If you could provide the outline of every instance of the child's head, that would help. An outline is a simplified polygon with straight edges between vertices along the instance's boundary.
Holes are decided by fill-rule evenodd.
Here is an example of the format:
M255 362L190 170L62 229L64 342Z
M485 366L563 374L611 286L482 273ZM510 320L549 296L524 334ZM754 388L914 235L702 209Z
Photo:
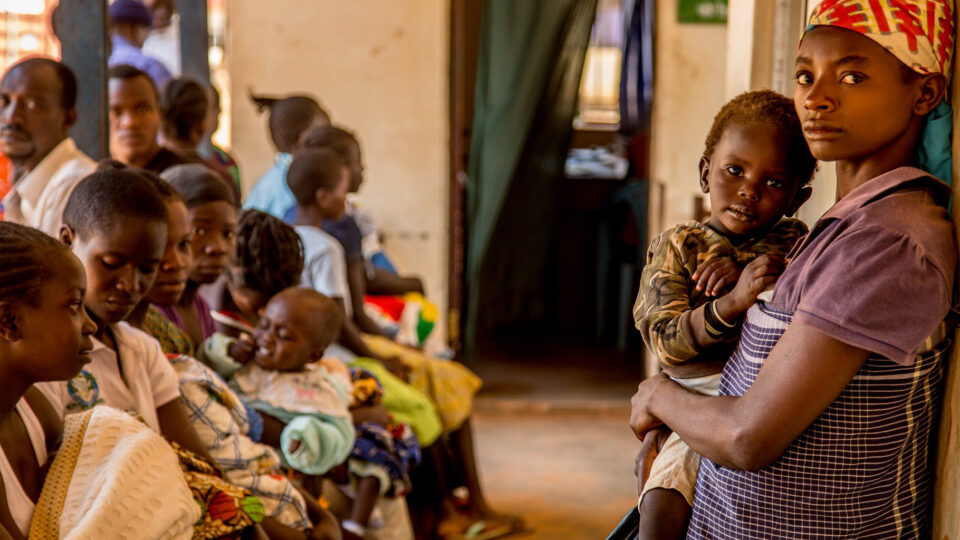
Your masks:
M84 309L86 282L83 266L67 247L39 230L7 222L0 222L0 350L3 373L6 377L18 376L24 383L70 379L90 360L89 354L93 346L90 336L95 332L96 326Z
M284 98L273 98L251 94L250 98L257 107L258 113L269 109L269 127L272 141L279 152L292 153L295 149L302 133L307 129L313 126L330 124L329 116L314 99L308 96L291 96Z
M227 271L227 285L232 299L241 312L249 316L258 316L271 298L287 288L295 286L299 282L304 262L302 240L294 229L271 215L251 208L242 212L238 224L235 256Z
M324 219L336 220L344 214L346 207L346 197L350 184L350 172L345 162L336 151L325 149L306 149L296 155L288 170L286 180L299 208L312 208L318 211Z
M155 282L145 297L145 301L160 306L170 306L176 303L185 290L192 265L192 232L188 212L184 198L176 189L158 175L146 170L143 175L153 182L165 204L168 216L168 237Z
M230 261L235 248L235 234L237 222L237 206L230 187L208 167L198 164L187 164L169 168L160 175L182 195L187 207L192 232L191 245L193 263L189 275L189 281L196 284L207 284L215 282L223 273Z
M92 316L100 323L121 322L142 299L153 283L167 242L168 214L162 198L150 180L130 170L108 170L96 171L80 182L68 199L64 212L60 238L83 263L87 276L86 305Z
M184 200L180 193L153 171L129 168L124 164L116 160L108 158L97 163L97 170L127 170L138 174L149 180L157 190L167 209L168 221L168 229L167 242L154 284L146 294L143 301L153 305L168 306L174 304L181 296L185 288L192 260L190 249L192 233L189 224L188 214Z
M334 301L312 289L304 288L290 288L274 296L268 304L254 332L257 350L254 360L263 369L283 371L298 371L307 364L321 359L326 348L335 341L344 320L340 309Z
M813 154L819 159L829 161L877 162L876 173L880 173L902 164L903 159L913 164L926 115L940 103L945 90L954 48L952 30L940 25L954 21L952 0L925 1L905 0L896 15L905 19L892 28L883 22L890 14L885 2L859 2L840 0L823 3L814 10L800 44L796 65L795 107L803 121L804 131Z
M699 163L701 190L709 194L712 214L710 224L724 233L737 236L750 234L775 224L783 215L791 215L810 197L808 184L817 165L808 148L793 104L788 98L768 90L743 93L724 105L716 116L705 142L705 149Z
M363 182L363 167L361 151L359 142L353 133L342 128L334 126L317 126L304 132L300 140L300 149L317 148L328 148L338 153L342 159L346 162L351 174L349 193L357 193Z
M194 147L201 142L206 135L207 129L207 119L209 106L207 90L197 82L186 78L175 78L170 80L165 84L161 95L162 127L162 133L165 139L182 143Z

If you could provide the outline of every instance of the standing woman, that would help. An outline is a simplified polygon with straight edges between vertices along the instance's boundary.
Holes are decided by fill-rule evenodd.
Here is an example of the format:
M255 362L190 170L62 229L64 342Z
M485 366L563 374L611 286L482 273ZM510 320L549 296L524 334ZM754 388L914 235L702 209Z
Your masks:
M801 41L797 58L795 103L812 154L820 160L837 162L837 201L801 243L767 301L760 300L747 314L738 346L723 372L719 398L693 394L661 374L644 381L633 398L632 427L639 437L665 423L703 457L688 538L805 538L822 537L929 538L932 489L931 433L939 410L947 339L943 321L950 307L957 258L956 242L946 209L950 188L917 166L949 177L948 132L935 135L938 124L951 122L943 100L953 49L953 1L825 0L816 8ZM743 271L764 274L768 269L753 264Z

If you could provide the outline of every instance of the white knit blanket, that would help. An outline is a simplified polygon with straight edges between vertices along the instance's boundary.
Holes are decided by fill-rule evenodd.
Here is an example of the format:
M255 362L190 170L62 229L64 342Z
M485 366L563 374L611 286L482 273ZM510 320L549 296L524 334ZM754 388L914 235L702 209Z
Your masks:
M192 526L200 517L200 511L184 479L176 456L165 440L145 425L123 412L101 405L81 414L69 415L65 421L63 444L52 465L31 523L30 538L95 539L190 539L193 531Z

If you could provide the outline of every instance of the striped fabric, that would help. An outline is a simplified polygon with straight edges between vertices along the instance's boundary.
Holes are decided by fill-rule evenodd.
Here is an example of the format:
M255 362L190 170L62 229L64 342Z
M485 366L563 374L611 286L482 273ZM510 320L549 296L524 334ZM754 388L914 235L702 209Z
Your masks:
M902 366L882 357L871 357L824 413L796 439L776 463L756 473L721 468L703 457L696 489L695 502L688 539L799 538L928 538L930 534L930 503L932 495L932 456L930 439L939 401L944 366L942 361L950 342L944 339L918 357L914 365ZM720 395L742 396L753 383L764 361L793 317L759 301L747 314L740 343L722 375Z

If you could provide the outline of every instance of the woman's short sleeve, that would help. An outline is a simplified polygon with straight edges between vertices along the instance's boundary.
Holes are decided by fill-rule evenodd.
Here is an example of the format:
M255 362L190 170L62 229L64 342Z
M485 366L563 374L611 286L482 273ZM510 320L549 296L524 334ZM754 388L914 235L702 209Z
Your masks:
M793 321L811 326L839 340L906 365L912 364L917 349L945 317L950 307L952 276L946 276L918 244L907 235L878 226L852 230L836 237L811 258L801 264L799 280L803 284L794 313Z

